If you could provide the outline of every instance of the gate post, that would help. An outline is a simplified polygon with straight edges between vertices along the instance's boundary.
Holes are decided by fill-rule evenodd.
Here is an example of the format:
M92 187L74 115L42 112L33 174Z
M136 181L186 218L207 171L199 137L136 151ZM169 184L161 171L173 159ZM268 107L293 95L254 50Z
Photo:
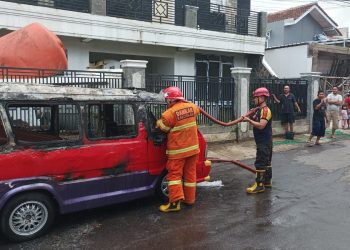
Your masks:
M320 88L320 82L321 72L310 72L308 73L301 73L301 78L302 80L306 80L308 85L307 92L307 120L309 123L309 132L311 131L312 127L312 123L313 109L312 105L313 101L317 96L317 94Z
M234 80L234 110L235 118L238 118L247 113L249 109L249 101L250 95L249 91L251 68L239 67L231 68L231 75ZM237 135L237 140L248 137L248 123L245 122L240 124Z
M122 60L121 62L120 60L121 66L123 70L123 79L124 77L123 84L122 88L142 88L142 89L146 88L145 71L148 61L140 60Z

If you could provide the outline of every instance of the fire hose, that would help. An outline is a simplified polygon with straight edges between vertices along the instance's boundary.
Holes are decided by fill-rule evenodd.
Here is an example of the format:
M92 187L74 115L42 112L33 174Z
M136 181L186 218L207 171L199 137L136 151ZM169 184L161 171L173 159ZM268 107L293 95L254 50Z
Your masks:
M222 126L232 126L241 122L244 120L244 117L248 117L254 114L259 108L260 107L256 107L250 110L245 114L239 118L229 122L223 122L219 120L212 116L203 109L200 106L199 108L202 114L215 123L216 123ZM225 160L214 158L210 158L207 160L210 160L214 163L230 163L238 166L251 172L255 174L256 172L256 170L250 166L243 163L239 161L235 160Z
M238 166L251 172L255 174L256 172L256 170L250 166L239 161L235 160L225 160L214 158L209 158L207 159L214 163L230 163Z
M241 117L237 119L226 123L219 120L215 118L209 114L201 108L199 107L200 110L202 114L212 121L220 125L225 126L231 126L239 123L242 122L245 116L247 117L250 116L255 113L258 109L258 107L252 109L247 113Z
M212 121L220 125L225 126L231 126L239 123L242 122L244 118L242 118L246 116L248 117L255 113L258 109L258 107L252 109L247 113L241 117L237 119L226 123L219 120L210 115L205 111L201 108L199 107L201 111L202 114ZM255 174L256 172L256 170L248 165L236 160L224 160L215 158L211 158L207 160L211 160L214 163L230 163L238 166L251 172Z

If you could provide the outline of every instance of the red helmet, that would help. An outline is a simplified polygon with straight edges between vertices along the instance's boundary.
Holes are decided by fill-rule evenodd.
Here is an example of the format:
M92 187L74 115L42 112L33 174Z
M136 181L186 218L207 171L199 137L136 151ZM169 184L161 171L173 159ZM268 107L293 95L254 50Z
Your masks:
M170 87L166 88L163 92L164 96L165 99L178 100L184 100L183 94L181 90L177 87Z
M254 97L258 97L262 96L269 97L270 95L268 89L264 87L263 87L256 89L253 94Z

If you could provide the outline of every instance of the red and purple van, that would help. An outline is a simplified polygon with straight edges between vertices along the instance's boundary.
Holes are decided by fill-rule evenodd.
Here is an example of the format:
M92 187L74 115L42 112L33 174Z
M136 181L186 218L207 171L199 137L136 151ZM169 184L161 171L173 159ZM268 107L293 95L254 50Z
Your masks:
M0 191L1 233L12 241L22 241L34 238L45 233L53 223L56 213L66 213L128 201L158 193L163 199L167 197L165 140L167 136L155 130L155 121L164 109L164 102L161 95L136 90L114 89L95 89L12 83L0 84ZM201 153L197 166L197 182L208 180L211 164L206 159L206 142L200 132L199 137Z

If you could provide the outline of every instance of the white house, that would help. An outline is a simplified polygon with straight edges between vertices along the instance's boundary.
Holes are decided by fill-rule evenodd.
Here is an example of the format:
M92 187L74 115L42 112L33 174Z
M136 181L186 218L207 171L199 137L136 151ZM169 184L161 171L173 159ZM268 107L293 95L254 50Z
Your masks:
M247 67L248 61L248 56L260 56L264 54L265 48L265 32L266 14L250 11L250 0L129 0L9 0L0 2L0 35L20 28L34 22L39 22L58 35L62 40L67 51L69 69L85 69L89 67L114 68L119 68L119 61L126 59L148 60L147 73L178 75L224 76L230 73L229 69L233 66Z
M267 34L267 48L265 54L265 59L279 78L299 78L301 73L320 72L324 75L333 76L348 76L350 73L350 55L349 51L350 43L350 39L343 38L341 33L337 27L337 25L317 3L313 3L304 5L273 13L268 15Z

